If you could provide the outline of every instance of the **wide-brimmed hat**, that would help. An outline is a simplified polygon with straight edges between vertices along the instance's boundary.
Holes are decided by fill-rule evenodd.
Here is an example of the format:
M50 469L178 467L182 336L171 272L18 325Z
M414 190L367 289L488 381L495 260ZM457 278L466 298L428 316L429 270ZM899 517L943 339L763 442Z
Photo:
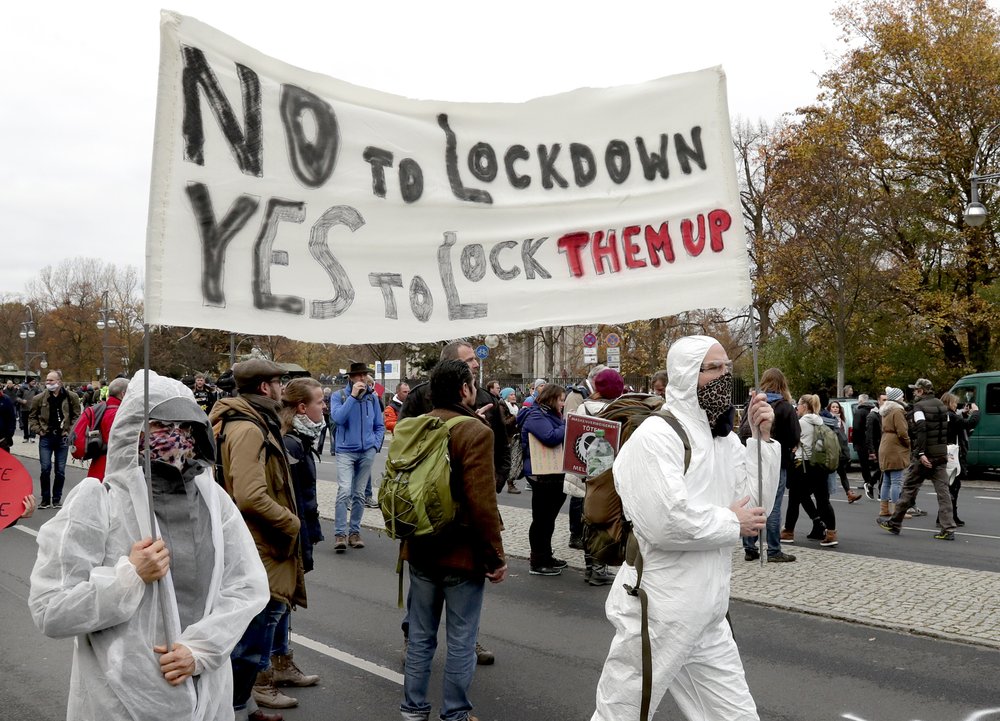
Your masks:
M351 362L347 375L366 374L374 375L374 370L370 368L363 362Z

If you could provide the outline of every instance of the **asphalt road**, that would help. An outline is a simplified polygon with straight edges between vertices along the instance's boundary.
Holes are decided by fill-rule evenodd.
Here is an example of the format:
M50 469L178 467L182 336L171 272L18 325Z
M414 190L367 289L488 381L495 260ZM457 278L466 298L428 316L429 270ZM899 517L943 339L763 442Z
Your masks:
M744 604L733 604L732 615L749 682L763 719L896 721L1000 719L1000 697L994 679L1000 652ZM481 720L520 718L526 721L585 719L592 713L595 687L612 633L602 611L607 589L587 587L578 571L547 579L528 575L526 562L514 559L507 582L487 589L480 640L497 653L497 665L479 668L471 694ZM368 548L336 556L328 543L317 547L316 570L307 576L310 606L293 614L296 659L306 671L321 674L321 686L295 691L302 705L284 714L291 721L325 718L351 718L360 721L395 718L401 696L399 611L396 607L395 543L367 533ZM53 511L39 511L36 517L0 534L0 613L4 619L4 652L0 657L0 692L7 718L46 720L64 718L72 641L46 639L34 628L25 605L35 550L31 534ZM842 545L844 553L878 553L894 544L897 552L923 555L937 548L914 533L895 538L882 532L870 521L875 505L836 506L845 535L859 539ZM979 563L978 551L963 543L943 544L954 564ZM991 500L970 503L969 526L987 523ZM679 718L675 708L666 700L657 718ZM530 494L500 497L504 503L530 504ZM439 650L432 693L440 689L441 654ZM83 474L70 468L73 482ZM334 467L324 462L320 476Z

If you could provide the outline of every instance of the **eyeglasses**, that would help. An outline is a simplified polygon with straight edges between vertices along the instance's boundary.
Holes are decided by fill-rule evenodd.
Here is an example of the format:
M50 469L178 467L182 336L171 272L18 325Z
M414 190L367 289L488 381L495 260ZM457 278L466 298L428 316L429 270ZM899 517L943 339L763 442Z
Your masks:
M700 372L711 372L724 369L727 372L732 373L734 366L734 362L730 360L725 361L714 361L703 363L700 367Z

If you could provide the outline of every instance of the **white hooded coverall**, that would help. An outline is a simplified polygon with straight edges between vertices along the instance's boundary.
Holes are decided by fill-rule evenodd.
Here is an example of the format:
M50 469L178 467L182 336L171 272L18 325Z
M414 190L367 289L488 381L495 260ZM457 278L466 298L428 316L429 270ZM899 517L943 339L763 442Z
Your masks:
M641 585L648 593L648 621L653 662L650 713L654 713L667 690L689 721L755 721L759 718L748 688L738 651L725 616L729 605L732 554L740 539L740 523L729 505L746 496L769 511L775 497L780 469L779 443L759 443L762 451L763 505L757 489L757 442L751 438L744 448L735 433L715 438L697 399L698 372L707 350L718 341L702 335L682 338L669 349L667 362L669 378L665 405L679 420L692 446L690 465L685 474L683 442L664 420L652 416L643 422L622 448L614 463L615 482L627 517L632 521L644 563ZM636 582L636 569L626 564L620 568L606 603L606 614L616 630L597 689L594 721L636 721L640 718L642 669L640 601L622 588Z
M133 543L151 535L146 484L138 453L138 440L143 421L143 371L134 377L115 419L109 438L107 470L104 483L87 477L67 496L63 509L39 530L37 560L31 576L29 607L36 625L45 635L55 638L75 636L67 719L92 721L184 719L201 721L233 719L231 651L249 623L269 600L268 580L252 538L238 510L207 469L194 480L210 517L214 559L206 605L200 619L181 630L170 572L160 582L167 590L172 641L188 646L195 660L195 676L175 688L164 679L153 646L165 644L161 611L154 584L143 583L128 557ZM150 409L165 401L180 397L194 401L191 391L179 382L150 373Z

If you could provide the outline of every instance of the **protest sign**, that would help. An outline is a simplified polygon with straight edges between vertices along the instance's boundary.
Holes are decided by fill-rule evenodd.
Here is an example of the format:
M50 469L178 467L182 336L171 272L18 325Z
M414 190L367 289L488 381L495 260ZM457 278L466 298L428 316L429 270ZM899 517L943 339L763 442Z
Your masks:
M558 474L562 473L563 445L551 447L545 445L533 435L529 433L528 438L529 453L532 476Z
M405 99L283 64L192 18L167 12L162 16L160 71L147 241L145 322L198 327L326 342L426 341L554 325L623 322L699 308L746 305L751 295L723 72L714 68L623 87L578 90L522 103L463 103Z
M621 422L609 420L583 414L569 413L566 417L566 425L562 464L562 472L587 477L586 464L586 453L595 438L595 430L604 430L606 440L610 443L616 455L618 451L621 427Z
M33 482L31 476L20 461L6 451L0 449L0 530L7 528L19 518L24 511L23 498L33 493Z

